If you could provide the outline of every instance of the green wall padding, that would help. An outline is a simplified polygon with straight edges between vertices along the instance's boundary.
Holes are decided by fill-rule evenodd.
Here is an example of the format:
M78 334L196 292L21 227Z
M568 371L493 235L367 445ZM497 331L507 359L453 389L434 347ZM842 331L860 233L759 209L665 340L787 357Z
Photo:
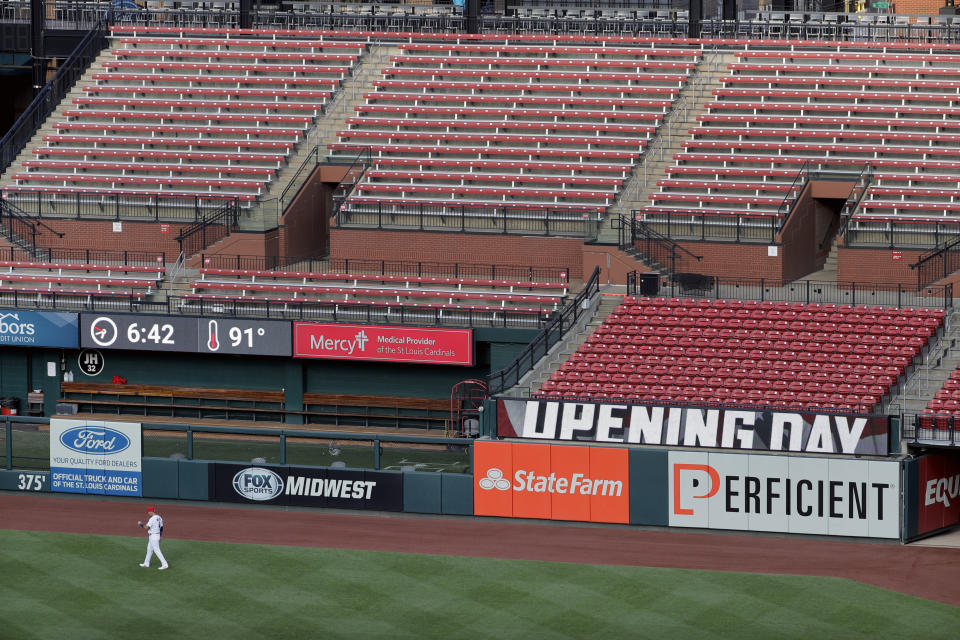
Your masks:
M179 495L180 499L199 500L209 500L209 463L202 461L180 460L178 466L179 488Z
M142 458L142 481L141 492L143 497L160 498L171 498L175 499L180 497L179 486L178 460L154 458Z
M664 450L629 449L630 514L630 524L637 524L667 526L669 518L667 500L668 492L668 452Z
M431 513L441 513L441 474L420 472L405 472L403 480L404 512Z
M457 474L441 473L441 510L442 514L473 515L473 474Z

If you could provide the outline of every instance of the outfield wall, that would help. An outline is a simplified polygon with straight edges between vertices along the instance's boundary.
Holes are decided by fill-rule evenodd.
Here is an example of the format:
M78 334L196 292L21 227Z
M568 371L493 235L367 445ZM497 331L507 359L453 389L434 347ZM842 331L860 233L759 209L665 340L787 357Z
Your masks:
M960 525L960 458L953 452L933 453L909 459L800 455L784 453L665 448L517 441L474 441L471 448L471 473L392 471L129 456L137 450L136 423L102 422L101 441L93 441L83 430L98 426L79 420L60 420L51 425L50 472L0 470L0 491L55 491L165 499L485 516L686 528L912 540ZM106 441L119 451L105 456Z

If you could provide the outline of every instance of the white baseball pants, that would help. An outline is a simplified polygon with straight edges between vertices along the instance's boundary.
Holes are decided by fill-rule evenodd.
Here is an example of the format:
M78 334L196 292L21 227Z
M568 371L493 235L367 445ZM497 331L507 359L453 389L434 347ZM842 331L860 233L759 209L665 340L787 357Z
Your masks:
M167 563L160 549L160 534L150 534L148 537L147 553L144 562L145 565L149 565L153 554L156 554L161 563L161 566L167 566Z

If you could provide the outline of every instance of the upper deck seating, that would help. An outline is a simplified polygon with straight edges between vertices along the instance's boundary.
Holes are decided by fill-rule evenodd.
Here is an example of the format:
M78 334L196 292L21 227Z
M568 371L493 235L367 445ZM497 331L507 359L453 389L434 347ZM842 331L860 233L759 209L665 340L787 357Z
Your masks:
M383 79L374 81L376 91L368 94L330 148L334 155L355 155L360 148L371 147L376 169L367 173L347 202L346 211L365 203L387 204L396 212L411 204L491 206L602 211L612 203L632 167L686 81L700 55L696 50L649 46L573 45L414 43L400 44L402 54L390 57L391 66L383 70Z
M215 33L159 31L141 36L121 27L114 30L108 56L80 87L83 94L62 105L53 129L32 151L36 159L27 159L13 176L16 185L5 189L5 196L15 200L24 192L70 190L94 199L102 195L129 194L227 196L250 202L260 196L320 114L323 107L364 53L365 44L312 37L280 38L228 30Z
M142 265L0 260L0 300L7 301L15 297L19 300L30 298L40 301L54 296L61 301L72 299L87 303L93 299L143 299L161 285L165 272L164 264Z
M269 304L275 307L326 306L341 306L346 308L371 305L413 309L438 309L453 312L462 311L495 314L507 312L529 314L545 317L564 304L568 291L567 282L493 278L387 275L379 273L201 268L200 279L191 283L192 292L182 297L182 304L188 305L193 301L219 301L252 306Z
M856 174L868 164L878 173L855 217L860 220L959 220L960 144L960 56L953 52L811 51L799 48L789 51L740 51L723 79L724 87L716 89L676 160L652 201L649 213L692 210L712 212L742 209L752 215L777 215L785 185L792 183L803 163Z
M540 389L539 395L596 399L620 399L665 403L722 404L738 406L802 407L808 409L867 412L874 410L942 326L944 311L936 309L728 300L707 300L627 297Z

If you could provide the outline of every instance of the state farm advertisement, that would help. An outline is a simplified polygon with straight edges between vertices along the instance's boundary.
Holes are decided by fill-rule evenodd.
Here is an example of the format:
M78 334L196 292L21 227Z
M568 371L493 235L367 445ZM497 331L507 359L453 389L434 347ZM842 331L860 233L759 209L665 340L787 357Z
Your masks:
M924 456L918 459L919 501L917 516L917 535L960 524L960 461L956 456L937 453Z
M474 446L474 511L476 515L618 523L629 523L629 467L627 450L616 448L494 442L476 442Z
M473 366L473 337L471 329L439 329L429 328L295 322L294 327L294 357L362 361L379 361Z

